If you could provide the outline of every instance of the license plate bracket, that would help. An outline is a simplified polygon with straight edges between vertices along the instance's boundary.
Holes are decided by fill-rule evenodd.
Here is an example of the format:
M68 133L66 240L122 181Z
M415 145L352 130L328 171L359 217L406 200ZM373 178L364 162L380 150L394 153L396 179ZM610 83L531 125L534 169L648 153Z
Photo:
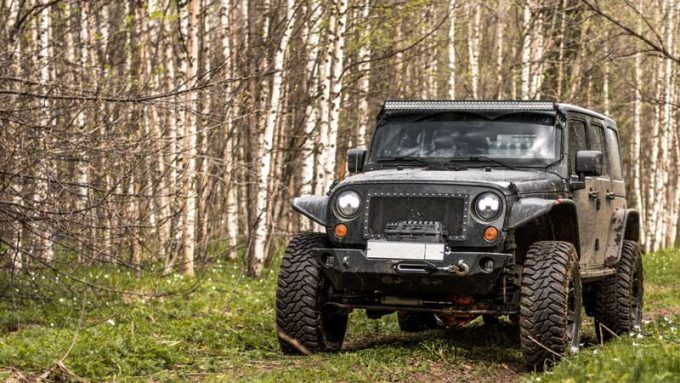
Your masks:
M445 249L445 244L441 243L423 243L396 241L381 241L369 240L367 243L366 257L370 259L385 259L408 260L422 260L443 261Z

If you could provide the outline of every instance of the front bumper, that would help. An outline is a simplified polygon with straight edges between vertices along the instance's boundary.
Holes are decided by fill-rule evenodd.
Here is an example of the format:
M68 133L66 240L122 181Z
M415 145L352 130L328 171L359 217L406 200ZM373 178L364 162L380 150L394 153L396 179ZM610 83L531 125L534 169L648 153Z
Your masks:
M365 249L318 248L314 253L322 267L325 275L330 281L334 289L355 292L408 295L421 295L426 294L447 296L454 295L486 295L493 291L502 274L506 271L511 272L512 255L504 253L474 252L446 252L441 260L372 259L366 258ZM489 267L489 260L493 261L493 267ZM482 263L487 267L483 268Z

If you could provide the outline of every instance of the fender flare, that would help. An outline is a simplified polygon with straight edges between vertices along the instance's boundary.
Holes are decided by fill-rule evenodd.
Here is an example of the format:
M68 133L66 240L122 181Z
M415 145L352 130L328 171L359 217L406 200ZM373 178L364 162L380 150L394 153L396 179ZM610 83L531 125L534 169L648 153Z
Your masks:
M323 226L327 226L327 209L329 201L329 197L325 196L304 195L293 199L292 208L304 216Z
M508 228L513 229L518 227L553 210L557 206L567 206L571 207L575 210L576 206L574 201L566 199L554 199L532 198L524 198L515 202L511 208L510 215L508 222Z
M623 209L621 208L614 211L611 218L607 246L605 256L605 265L610 267L616 265L620 259L623 246L623 240L628 240L639 241L640 237L639 233L640 229L640 219L639 212L634 209Z
M558 221L555 226L555 235L556 239L572 242L580 257L580 232L577 209L575 202L568 199L549 199L531 197L519 199L512 205L507 225L507 229L516 229L537 218L546 215L553 215L551 218ZM564 215L556 215L564 211L575 218L570 226L568 221L564 222L559 222L559 218Z

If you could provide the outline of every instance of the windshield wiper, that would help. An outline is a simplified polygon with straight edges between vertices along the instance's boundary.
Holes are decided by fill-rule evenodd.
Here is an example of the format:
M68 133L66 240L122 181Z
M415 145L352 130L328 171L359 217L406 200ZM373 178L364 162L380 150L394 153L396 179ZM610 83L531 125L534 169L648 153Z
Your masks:
M470 162L491 162L511 170L517 170L515 167L497 159L491 157L485 156L473 156L469 157L458 157L447 160L447 163Z
M432 163L418 157L408 156L397 156L393 157L386 157L377 159L374 161L378 163L389 162L412 162L417 163L421 165L428 166L432 165Z

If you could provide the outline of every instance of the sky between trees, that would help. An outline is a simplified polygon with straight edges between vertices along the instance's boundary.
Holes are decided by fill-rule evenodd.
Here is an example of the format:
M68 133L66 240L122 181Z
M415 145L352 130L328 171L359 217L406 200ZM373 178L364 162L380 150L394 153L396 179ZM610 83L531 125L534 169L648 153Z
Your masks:
M376 114L384 99L546 99L577 104L610 115L618 122L623 145L629 202L643 213L645 247L651 250L676 244L680 206L678 122L678 23L680 12L678 0L489 0L335 0L164 0L94 1L0 0L0 263L12 272L33 267L66 267L74 263L112 263L139 271L158 264L168 273L178 270L192 276L196 264L244 254L247 274L257 276L271 264L277 249L290 233L311 228L309 222L290 211L289 203L294 195L325 193L332 181L346 176L346 149L365 146L371 135Z

